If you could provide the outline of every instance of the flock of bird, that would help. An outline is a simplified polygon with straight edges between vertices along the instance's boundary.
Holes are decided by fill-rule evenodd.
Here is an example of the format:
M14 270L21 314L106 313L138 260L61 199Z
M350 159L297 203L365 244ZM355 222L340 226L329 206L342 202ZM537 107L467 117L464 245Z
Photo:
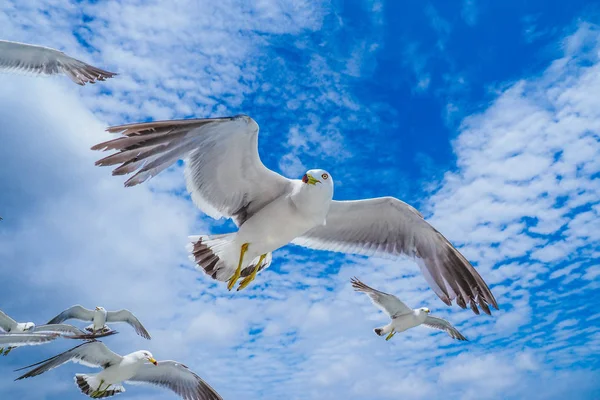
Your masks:
M107 131L121 136L92 147L92 150L114 151L95 163L99 166L116 166L112 175L134 174L124 183L127 187L141 184L181 160L185 161L186 185L193 201L202 212L214 218L231 218L239 229L229 234L190 236L188 250L198 269L213 279L227 283L228 290L245 288L272 263L272 252L290 243L314 249L389 258L409 257L416 260L425 278L438 297L449 306L454 302L462 308L470 307L475 314L491 314L490 307L499 308L487 284L464 256L413 207L393 197L386 197L349 201L333 201L333 177L323 169L310 169L299 179L289 179L265 167L258 155L258 124L248 115L230 117L160 121L109 127ZM169 388L186 400L222 399L211 387L183 364L173 361L156 361L148 350L140 350L121 357L96 339L116 334L105 323L126 322L141 336L150 340L150 335L136 317L127 310L108 312L101 307L91 310L75 305L40 327L30 323L18 323L4 314L0 314L0 345L5 356L15 347L47 343L58 338L78 339L85 342L54 357L21 369L34 368L17 379L33 377L70 361L103 368L97 375L77 374L74 379L82 393L94 398L108 397L124 391L122 382L144 382ZM64 74L79 85L101 81L117 75L73 58L55 49L0 40L0 70L29 72L42 75ZM353 277L351 284L354 289L365 294L390 317L390 324L373 330L378 335L391 339L396 333L421 325L445 331L452 339L468 340L446 320L431 316L429 308L412 309L395 296L375 289ZM70 319L93 322L83 330L62 322Z

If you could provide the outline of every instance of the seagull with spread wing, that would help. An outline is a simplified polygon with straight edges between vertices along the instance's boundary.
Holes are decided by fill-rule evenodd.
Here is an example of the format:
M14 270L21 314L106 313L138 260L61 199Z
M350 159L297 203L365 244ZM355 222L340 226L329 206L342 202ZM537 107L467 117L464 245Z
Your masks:
M368 286L356 278L351 278L352 285L356 291L366 293L374 304L383 311L391 318L391 322L386 326L374 329L374 332L379 336L387 335L386 340L391 339L395 334L420 325L424 325L433 328L445 331L451 338L463 341L468 341L463 335L446 320L439 318L430 316L430 312L429 308L424 307L417 309L412 309L407 306L399 299L396 296L379 291Z
M68 324L54 323L50 323L43 325L37 325L32 322L19 323L0 310L0 330L4 332L0 341L0 354L7 355L15 348L26 345L30 345L43 344L60 337L72 339L80 339L85 340L112 335L117 333L116 331L104 332L92 335L83 331L76 327Z
M107 128L110 133L121 133L121 137L93 146L92 150L116 150L113 154L96 162L101 166L120 165L113 171L113 175L136 173L124 183L128 186L138 185L182 159L186 160L185 175L188 189L195 204L205 213L214 218L231 217L239 228L235 233L191 237L191 258L206 274L220 281L227 281L230 291L240 277L244 277L237 290L244 288L271 263L271 252L289 243L316 249L394 258L408 256L417 260L425 277L438 296L449 306L453 300L464 309L468 304L477 315L480 307L489 314L489 305L498 308L496 301L487 285L473 267L444 236L424 220L421 214L411 206L393 197L385 197L351 201L333 201L333 179L329 173L320 169L308 170L300 180L286 178L264 166L258 155L258 124L246 115L233 117L164 121L132 124Z
M0 40L0 71L10 72L14 71L27 72L42 75L55 75L62 74L66 75L75 83L82 86L88 83L93 83L111 78L118 74L103 70L71 57L60 51L46 47L16 42Z
M141 350L122 356L113 352L100 341L93 341L82 344L51 358L17 370L18 371L32 367L36 367L15 380L33 377L60 366L70 361L93 367L102 367L102 371L96 374L75 374L75 381L82 393L94 398L102 398L125 392L122 382L151 384L167 388L173 391L185 400L222 400L221 396L203 380L186 366L176 361L156 361L149 351Z
M94 334L101 332L106 332L111 330L105 323L111 323L124 322L129 324L135 329L136 333L146 339L151 340L150 335L135 315L128 310L124 309L117 311L108 311L102 307L98 306L93 310L87 309L80 305L74 305L59 314L48 322L48 324L57 324L70 319L75 319L93 322L89 326L84 329Z

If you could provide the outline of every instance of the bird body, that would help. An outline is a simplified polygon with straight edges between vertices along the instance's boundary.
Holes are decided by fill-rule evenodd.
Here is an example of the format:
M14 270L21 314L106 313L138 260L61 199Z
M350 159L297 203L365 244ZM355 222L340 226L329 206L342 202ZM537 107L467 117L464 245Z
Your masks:
M106 328L107 310L102 307L96 307L92 318L92 322L93 322L90 326L86 327L86 330L90 330L93 332L101 331Z
M394 331L397 332L402 332L414 327L421 325L426 319L429 313L421 308L405 314L398 315L393 317L388 325L386 325L380 328L375 328L374 332L380 336L388 334Z

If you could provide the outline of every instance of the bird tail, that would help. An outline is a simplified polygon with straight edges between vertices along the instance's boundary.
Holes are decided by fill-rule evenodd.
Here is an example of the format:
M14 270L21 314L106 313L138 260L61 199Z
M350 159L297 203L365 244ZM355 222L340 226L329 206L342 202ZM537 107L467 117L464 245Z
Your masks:
M197 265L197 269L201 270L214 279L221 281L227 281L235 272L239 259L240 248L234 248L235 233L230 234L195 236L189 236L190 242L187 247L190 254L190 259L194 261ZM254 269L259 259L258 256L249 263L244 263L241 273L242 277L248 276ZM271 265L272 258L272 254L268 253L260 268L259 272Z
M380 328L375 328L374 331L378 336L382 336L384 333L384 328L382 327Z
M82 393L94 398L102 398L109 397L114 395L125 391L125 388L121 385L111 385L105 384L100 380L99 380L97 375L76 374L75 381Z

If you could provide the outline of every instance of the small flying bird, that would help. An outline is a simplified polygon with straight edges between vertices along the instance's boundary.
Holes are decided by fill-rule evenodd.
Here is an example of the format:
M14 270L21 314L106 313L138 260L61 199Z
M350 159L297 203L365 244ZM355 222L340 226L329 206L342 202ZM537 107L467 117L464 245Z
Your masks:
M182 398L186 400L222 400L221 396L201 378L182 364L175 361L156 361L149 351L141 350L122 356L113 352L100 341L91 341L75 347L54 357L48 359L17 370L18 371L33 367L36 368L17 378L17 380L36 376L71 361L92 367L100 367L104 369L97 374L75 374L75 381L82 393L94 398L103 398L124 392L123 382L152 384L172 390Z
M74 82L79 85L91 84L114 77L116 73L103 70L71 57L60 51L46 47L16 42L0 40L0 71L9 72L15 71L28 72L40 75L53 75L62 74L66 75Z
M400 300L396 296L379 291L368 286L356 278L351 278L352 287L357 291L366 293L374 304L391 317L391 322L386 326L374 329L374 331L379 337L387 334L386 341L391 339L397 332L402 332L406 330L423 324L429 327L441 330L446 331L451 338L463 341L468 340L455 328L446 320L439 318L430 316L430 310L425 307L413 310L407 306Z
M0 310L0 330L12 335L8 336L3 335L5 341L16 340L19 345L9 345L5 350L4 346L0 348L0 354L7 355L15 348L23 345L42 344L59 337L74 339L89 340L94 338L112 335L118 333L115 331L108 331L97 334L90 334L74 326L67 324L55 323L51 323L43 325L36 325L32 322L19 323ZM18 335L26 335L21 337Z
M192 258L199 268L214 279L228 282L228 290L232 289L239 278L243 278L238 288L242 289L255 279L256 275L271 264L272 252L289 243L320 250L394 258L406 256L416 259L425 277L438 296L449 306L454 299L462 309L468 305L478 314L479 307L489 314L489 305L498 308L496 301L486 283L465 257L439 232L423 219L422 215L411 206L393 197L386 197L349 201L333 201L333 178L326 170L312 168L299 179L289 179L265 167L258 154L258 123L248 116L137 123L107 128L110 133L122 133L121 137L93 146L92 150L113 150L117 152L96 162L100 166L118 165L112 175L135 174L125 182L125 186L134 186L151 178L183 158L186 162L185 173L188 191L196 205L212 218L231 217L238 228L237 232L219 235L192 236L188 247Z
M101 332L111 331L106 323L126 322L134 328L137 334L148 340L151 339L150 335L138 319L128 310L124 309L117 311L107 311L102 307L98 306L93 310L87 309L80 305L74 305L59 314L48 322L48 324L58 324L70 319L76 319L84 321L90 321L93 323L84 329L94 334Z

